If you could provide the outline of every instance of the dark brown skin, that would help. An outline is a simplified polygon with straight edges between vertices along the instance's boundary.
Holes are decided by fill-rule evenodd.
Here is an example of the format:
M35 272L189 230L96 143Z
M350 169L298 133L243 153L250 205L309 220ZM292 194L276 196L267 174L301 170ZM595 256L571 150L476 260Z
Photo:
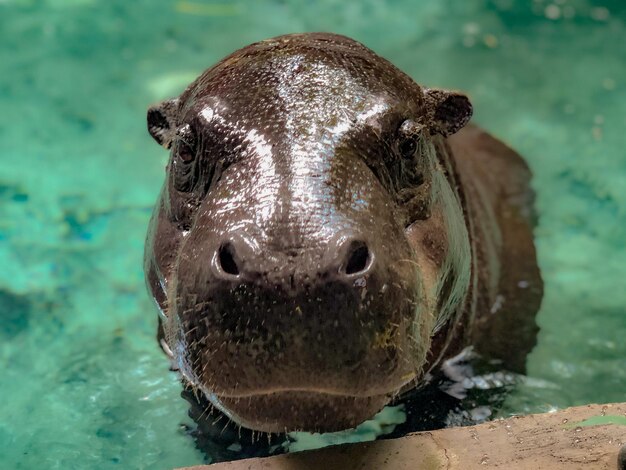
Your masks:
M148 128L155 140L171 151L166 180L150 224L145 253L146 280L160 311L160 342L187 384L241 426L266 432L339 430L353 427L369 418L400 393L416 387L445 359L471 344L490 358L501 359L509 369L520 371L535 339L534 319L543 291L532 240L532 200L528 168L517 154L476 127L467 125L473 109L463 94L419 87L411 78L361 44L341 36L320 33L283 36L244 47L205 72L180 95L148 110Z

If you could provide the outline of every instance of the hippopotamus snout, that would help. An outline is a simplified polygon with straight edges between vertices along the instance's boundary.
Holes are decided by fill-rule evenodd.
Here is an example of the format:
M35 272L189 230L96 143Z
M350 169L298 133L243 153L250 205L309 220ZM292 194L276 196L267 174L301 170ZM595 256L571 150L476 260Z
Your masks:
M292 250L290 254L283 256L279 253L273 253L258 239L252 238L247 231L239 230L224 236L211 257L210 265L213 276L217 279L236 285L266 281L273 279L280 289L295 294L300 286L320 282L340 282L349 283L361 277L368 277L376 268L376 256L364 234L348 230L340 231L324 246L320 248L321 253L314 262L310 263L311 256L299 256L297 251ZM287 271L291 265L295 265L297 273ZM292 258L290 263L284 258Z
M402 228L385 208L388 197L370 170L357 164L353 166L355 185L349 188L361 194L361 205L350 209L341 206L320 187L310 196L306 210L293 207L265 223L258 215L265 212L264 207L249 199L249 205L239 206L218 196L207 198L199 210L201 214L184 241L177 267L177 302L172 307L179 322L169 327L169 344L180 344L185 353L181 367L195 383L210 384L212 393L219 398L262 395L271 391L284 393L304 391L346 396L363 395L388 395L413 378L416 372L410 358L414 348L413 327L416 313L421 307L419 270ZM316 221L315 214L334 212L333 219ZM275 205L286 205L289 200L274 196ZM241 194L249 185L240 173ZM250 214L243 224L241 214L244 209Z
M245 426L270 431L301 428L303 420L316 430L340 429L375 412L401 387L415 378L417 372L411 359L415 356L414 318L421 307L418 274L406 243L387 234L390 242L384 243L385 230L367 235L357 230L339 229L324 243L301 249L269 244L267 239L254 236L255 230L247 228L226 233L219 237L207 236L205 245L193 247L194 258L181 257L179 272L176 312L179 321L170 332L169 342L183 351L181 367L190 381L209 393L214 404ZM351 407L331 417L328 410L347 405ZM189 245L204 237L191 231ZM190 260L207 260L206 266Z

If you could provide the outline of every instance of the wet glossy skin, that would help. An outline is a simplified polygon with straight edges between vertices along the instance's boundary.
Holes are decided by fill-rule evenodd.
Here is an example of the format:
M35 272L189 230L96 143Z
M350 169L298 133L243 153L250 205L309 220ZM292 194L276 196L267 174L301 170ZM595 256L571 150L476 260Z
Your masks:
M161 311L162 343L186 381L238 424L261 431L306 430L335 430L353 427L371 416L402 390L414 386L456 343L455 325L463 323L470 332L474 314L467 306L471 282L472 240L445 138L467 123L472 107L463 95L437 90L425 90L385 60L352 40L332 34L283 36L241 49L204 73L180 97L151 108L147 119L152 137L172 151L165 184L155 211L147 239L145 263L148 285Z

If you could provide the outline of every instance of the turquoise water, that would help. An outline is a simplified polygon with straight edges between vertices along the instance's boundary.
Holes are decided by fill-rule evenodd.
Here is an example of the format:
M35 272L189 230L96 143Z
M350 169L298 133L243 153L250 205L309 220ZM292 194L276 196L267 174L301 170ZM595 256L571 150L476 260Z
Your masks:
M166 155L149 139L144 122L147 105L177 93L197 74L229 52L248 43L287 32L325 30L351 35L393 61L422 84L465 89L475 102L475 119L525 155L535 174L540 220L536 240L547 293L538 319L541 329L538 346L528 359L528 375L509 397L501 414L544 411L578 404L626 400L626 132L626 5L623 1L543 0L306 1L290 0L223 2L147 0L0 0L0 355L0 460L2 468L164 468L201 463L204 459L180 424L190 422L178 382L155 342L156 316L145 292L141 264L144 232L162 179Z

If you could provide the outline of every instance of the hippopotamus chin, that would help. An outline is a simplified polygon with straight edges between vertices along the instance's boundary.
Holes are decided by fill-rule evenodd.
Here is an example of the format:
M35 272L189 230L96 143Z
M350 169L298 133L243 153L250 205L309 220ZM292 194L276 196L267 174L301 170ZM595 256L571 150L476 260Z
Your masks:
M186 383L239 425L259 431L330 431L351 428L372 416L402 391L419 386L428 371L475 337L482 313L503 290L504 271L516 273L508 282L523 280L540 293L526 208L528 171L522 161L502 144L472 126L463 131L473 112L468 98L460 93L422 87L387 61L353 40L332 34L301 34L278 37L242 48L207 70L180 95L148 109L148 129L153 138L171 152L166 179L152 218L146 244L145 269L148 286L160 310L160 341ZM501 156L489 172L475 162L481 138L484 157L490 144ZM503 206L525 240L520 242L503 229L501 210ZM508 203L503 191L516 190L517 203ZM491 178L498 179L481 192L477 182ZM512 243L518 246L514 259L506 256ZM465 136L454 142L453 134Z

